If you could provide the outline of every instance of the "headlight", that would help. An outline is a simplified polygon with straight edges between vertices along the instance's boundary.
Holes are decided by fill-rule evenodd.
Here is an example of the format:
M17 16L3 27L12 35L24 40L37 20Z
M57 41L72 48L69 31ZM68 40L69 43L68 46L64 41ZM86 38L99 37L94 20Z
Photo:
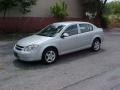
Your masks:
M24 49L24 51L31 51L37 48L38 48L39 45L34 44L32 45L26 46Z

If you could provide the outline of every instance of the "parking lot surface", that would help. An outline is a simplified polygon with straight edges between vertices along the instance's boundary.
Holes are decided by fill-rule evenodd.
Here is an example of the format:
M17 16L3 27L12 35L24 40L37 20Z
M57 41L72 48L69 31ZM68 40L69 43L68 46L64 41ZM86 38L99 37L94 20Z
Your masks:
M42 62L23 62L16 60L14 56L13 55L12 49L16 41L4 41L6 40L0 41L0 90L120 90L120 32L118 31L113 31L111 32L105 32L105 40L102 46L102 49L98 52L93 52L89 50L84 50L62 56L60 58L57 62L51 65L44 65L40 63Z

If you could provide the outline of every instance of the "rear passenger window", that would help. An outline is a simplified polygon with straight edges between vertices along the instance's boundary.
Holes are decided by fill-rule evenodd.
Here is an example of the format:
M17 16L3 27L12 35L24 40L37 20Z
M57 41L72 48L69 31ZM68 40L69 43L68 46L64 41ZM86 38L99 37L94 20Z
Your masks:
M83 33L93 31L93 26L88 24L79 24L79 26L82 34Z

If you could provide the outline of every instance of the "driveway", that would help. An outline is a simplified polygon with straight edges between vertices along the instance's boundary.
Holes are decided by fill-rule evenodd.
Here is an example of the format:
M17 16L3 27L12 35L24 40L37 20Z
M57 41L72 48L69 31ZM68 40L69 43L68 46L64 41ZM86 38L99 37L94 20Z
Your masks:
M98 52L92 52L89 50L85 50L70 54L62 56L60 58L55 64L49 65L43 65L39 62L33 62L29 63L21 62L15 59L12 52L12 48L14 44L17 41L0 41L0 90L120 90L120 32L118 31L115 31L111 32L105 32L105 41L103 45L102 46L102 50Z

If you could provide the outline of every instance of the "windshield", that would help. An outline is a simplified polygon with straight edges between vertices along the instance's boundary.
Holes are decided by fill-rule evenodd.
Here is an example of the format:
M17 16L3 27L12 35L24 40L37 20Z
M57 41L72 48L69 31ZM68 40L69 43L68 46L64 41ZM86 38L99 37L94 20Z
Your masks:
M46 27L36 34L38 35L50 37L53 37L62 30L65 26L66 25L50 25Z

